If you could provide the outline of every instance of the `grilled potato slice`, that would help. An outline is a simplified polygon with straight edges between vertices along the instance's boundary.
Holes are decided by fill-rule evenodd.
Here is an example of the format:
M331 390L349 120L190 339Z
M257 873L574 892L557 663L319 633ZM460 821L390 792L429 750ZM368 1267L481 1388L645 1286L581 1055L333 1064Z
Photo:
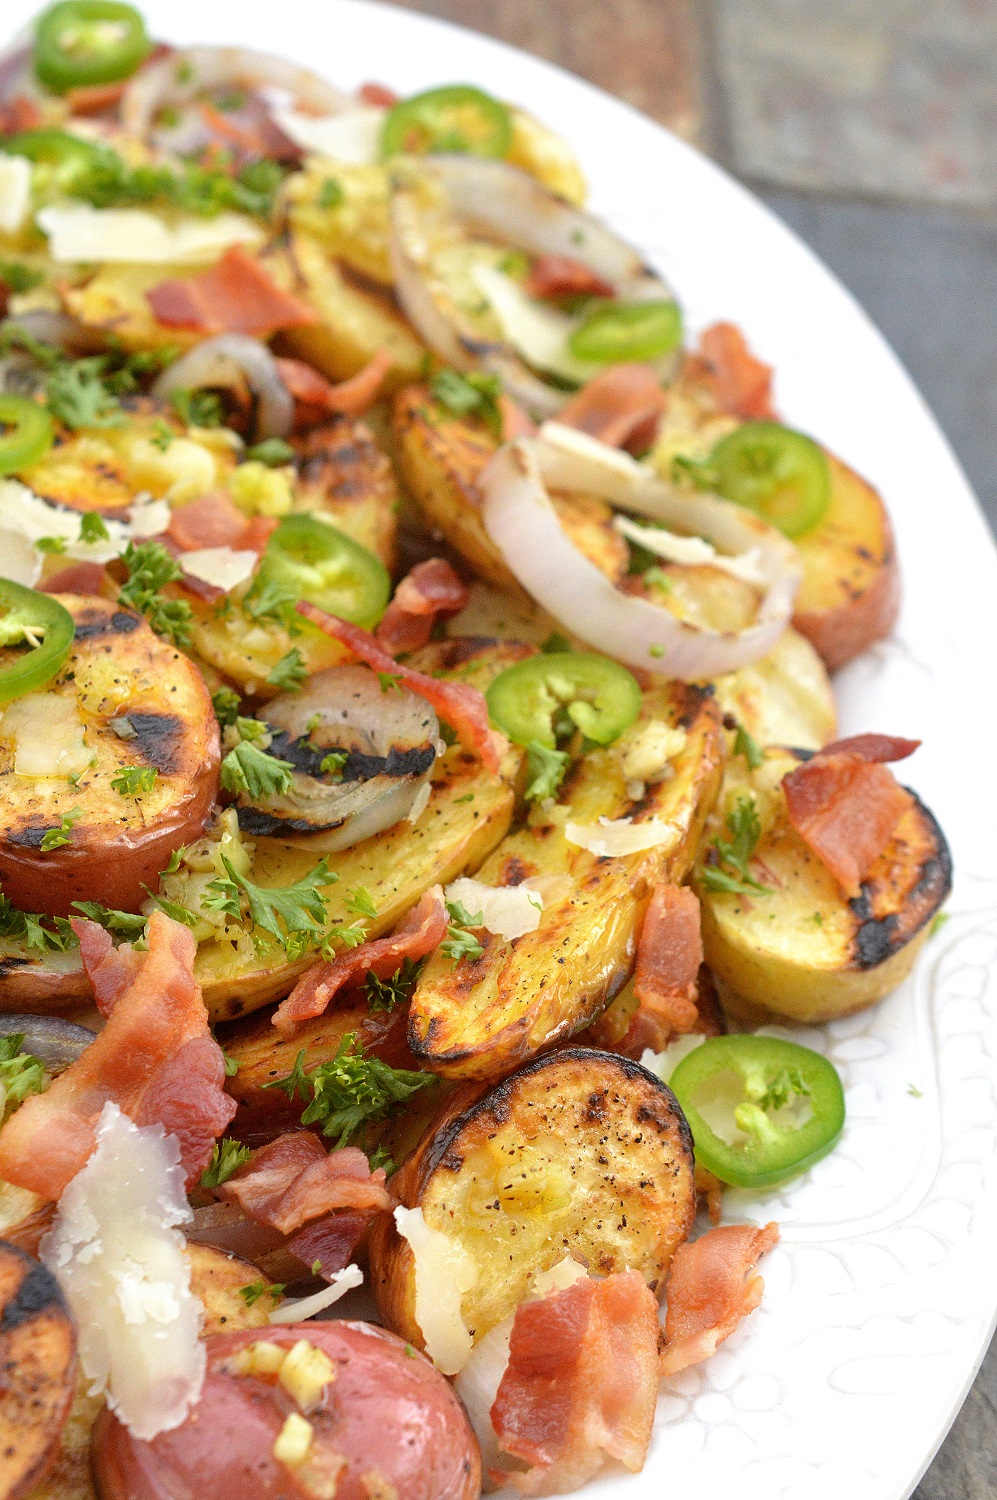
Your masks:
M218 729L208 692L199 673L182 653L155 635L144 619L104 599L58 596L77 622L75 643L61 671L44 690L28 694L7 705L0 720L0 867L5 893L21 910L68 916L72 900L95 900L117 908L134 911L145 897L144 884L154 884L175 848L202 833L217 794L219 754ZM113 785L125 767L151 773L151 784L136 790ZM48 831L58 831L66 818L62 847L43 848Z
M27 1500L97 1500L91 1471L90 1456L94 1426L105 1405L103 1396L89 1394L90 1381L80 1369L77 1375L75 1389L50 1467L42 1480L27 1492Z
M651 889L658 880L681 881L691 866L700 834L719 787L725 750L720 713L710 691L678 683L663 683L646 692L639 720L612 748L590 752L576 766L548 820L535 814L524 827L508 836L482 866L478 877L489 885L513 885L535 875L549 878L539 928L510 942L482 929L475 932L485 952L475 961L464 958L456 965L440 951L427 960L412 998L409 1045L426 1066L446 1076L490 1080L589 1024L628 979L634 962L637 937ZM673 842L623 857L602 858L566 840L566 822L595 825L599 818L661 819L673 829ZM661 777L643 789L632 783Z
M203 266L189 265L107 263L81 286L66 289L62 294L66 310L87 328L105 337L113 335L129 353L168 347L185 350L197 343L205 335L160 324L154 314L145 294L165 279L186 278L204 270Z
M421 1209L427 1226L453 1239L478 1268L478 1276L461 1301L460 1315L475 1342L515 1310L533 1278L570 1254L599 1275L637 1268L654 1291L661 1287L676 1248L688 1235L695 1213L692 1144L688 1127L671 1091L640 1066L614 1054L571 1047L535 1060L480 1097L471 1086L458 1089L405 1165L392 1179L392 1189L405 1207ZM370 1239L371 1281L385 1324L414 1345L425 1347L416 1315L417 1259L386 1215L375 1226Z
M833 739L837 731L836 705L825 665L808 640L788 627L768 654L760 660L715 680L716 699L724 713L732 716L762 745L789 745L805 749L818 749Z
M899 566L890 520L880 496L866 481L831 454L827 454L831 469L831 502L826 516L814 530L795 539L803 564L803 579L796 603L792 625L813 643L830 671L836 670L890 632L898 614L901 590Z
M806 756L772 747L757 772L749 772L740 756L730 763L722 795L703 844L722 829L724 812L739 794L754 793L762 831L755 854L757 878L770 889L745 896L706 888L699 863L694 879L701 903L705 959L719 982L724 1008L752 1024L784 1018L806 1025L829 1021L876 1003L900 984L910 971L930 928L930 921L948 895L951 884L951 860L945 838L933 816L919 801L904 817L854 900L845 899L832 875L787 822L781 780Z
M277 343L281 351L310 362L332 381L343 380L358 372L383 348L391 354L395 366L388 381L390 387L419 377L427 351L399 313L390 294L352 276L332 259L323 245L309 234L293 233L289 248L267 258L268 269L280 285L313 306L321 322L284 331Z
M76 1333L56 1278L37 1261L11 1244L0 1240L0 1428L0 1493L8 1500L19 1500L42 1478L53 1458L72 1401L76 1384Z
M393 406L393 424L399 468L404 485L427 519L483 578L522 599L527 597L512 575L481 522L478 477L498 448L498 441L481 423L459 418L432 399L426 386L411 386L399 392ZM574 544L605 574L617 582L627 572L628 550L624 541L612 524L612 508L594 497L578 495L552 497L562 525Z
M587 198L587 184L580 165L572 149L565 140L523 109L513 107L511 111L513 130L512 142L506 159L512 164L528 172L567 201L579 207L584 206Z

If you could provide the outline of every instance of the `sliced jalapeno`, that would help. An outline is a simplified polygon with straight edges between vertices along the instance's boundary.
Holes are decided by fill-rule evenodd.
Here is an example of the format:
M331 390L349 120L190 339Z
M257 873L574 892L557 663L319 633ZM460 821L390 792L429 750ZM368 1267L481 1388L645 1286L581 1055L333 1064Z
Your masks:
M792 539L813 529L825 516L830 502L831 486L830 468L825 453L812 439L797 431L770 421L749 421L716 443L705 465L710 485L723 497L751 510Z
M0 149L8 154L23 156L44 169L47 189L70 194L77 180L102 162L105 155L100 148L89 142L57 128L39 128L22 132L0 140Z
M297 600L308 601L336 616L367 628L377 623L386 608L391 590L390 576L378 558L364 547L331 525L310 514L300 513L285 517L271 537L259 569L254 589L260 592L270 584L284 589Z
M610 659L594 653L559 652L532 656L503 671L489 686L486 697L491 718L516 744L527 745L534 741L548 749L555 749L559 730L577 728L590 740L602 745L612 743L638 716L642 703L640 687L630 672Z
M605 303L597 307L571 335L568 342L570 353L579 360L601 364L658 359L674 351L682 341L682 320L679 306L668 299L627 303Z
M512 142L512 119L509 108L473 85L455 84L430 90L401 101L391 109L382 127L381 154L385 158L403 153L420 155L443 152L452 152L496 159L506 157Z
M9 395L0 395L0 474L6 475L16 473L34 463L47 451L53 442L54 426L52 416L47 408L30 399Z
M63 93L72 88L112 83L128 78L148 56L151 46L143 18L137 10L119 0L62 0L43 14L37 23L35 46L35 70L40 83L54 93Z
M70 613L55 598L0 577L0 703L6 703L44 685L57 673L68 655L74 639L75 623Z
M845 1100L838 1072L822 1055L796 1044L765 1036L731 1035L708 1039L679 1063L669 1081L692 1130L697 1160L723 1182L743 1188L771 1187L794 1177L829 1153L840 1138L845 1120Z

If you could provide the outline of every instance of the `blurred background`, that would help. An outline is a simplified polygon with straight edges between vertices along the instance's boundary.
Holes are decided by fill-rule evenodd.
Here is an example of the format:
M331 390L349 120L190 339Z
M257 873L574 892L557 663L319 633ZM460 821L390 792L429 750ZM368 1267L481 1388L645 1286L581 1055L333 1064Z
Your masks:
M485 32L549 59L602 86L703 148L753 189L806 240L847 285L889 339L938 416L997 532L997 55L997 0L540 0L394 0L404 6ZM993 1500L997 1495L997 1341L953 1428L913 1500Z
M473 27L547 58L595 82L702 147L755 190L808 242L850 288L891 342L940 419L995 530L997 526L997 96L997 0L541 0L395 0L406 7ZM976 1492L954 1487L929 1494L963 1500ZM996 1467L986 1495L997 1495Z

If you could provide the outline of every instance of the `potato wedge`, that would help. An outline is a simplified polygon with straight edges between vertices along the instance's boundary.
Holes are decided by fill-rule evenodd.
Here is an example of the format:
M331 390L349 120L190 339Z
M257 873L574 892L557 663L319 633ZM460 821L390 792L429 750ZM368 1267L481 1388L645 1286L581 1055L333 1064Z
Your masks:
M511 885L533 876L547 877L548 890L538 930L508 942L482 928L475 932L485 951L477 960L462 959L457 965L441 951L429 958L412 997L409 1046L424 1065L446 1076L490 1080L588 1025L623 985L631 973L642 916L655 881L681 881L691 866L701 831L718 790L725 751L720 713L709 691L677 683L664 683L646 692L640 719L613 747L586 755L562 791L559 805L508 836L482 866L478 877L488 885ZM566 840L566 822L595 825L599 818L661 819L673 828L673 842L624 857L602 858ZM669 759L654 766L648 746L677 730ZM634 799L628 794L642 774L663 776Z
M724 713L731 715L762 745L789 745L805 749L818 749L833 739L837 731L837 711L825 664L807 639L788 627L768 654L760 660L715 680L716 699Z
M599 1275L630 1268L639 1270L653 1291L660 1289L676 1247L687 1237L695 1213L692 1144L687 1124L670 1090L637 1064L613 1054L570 1047L537 1059L476 1100L473 1088L458 1089L438 1121L391 1183L405 1207L421 1208L427 1225L455 1240L478 1267L477 1279L461 1301L460 1315L475 1341L512 1312L535 1276L570 1254ZM371 1281L385 1324L419 1348L426 1342L416 1319L416 1259L407 1241L400 1237L389 1216L376 1223L370 1241Z
M105 337L114 336L129 353L171 347L184 350L194 345L204 335L164 325L157 320L145 294L165 279L184 278L197 274L203 267L189 265L109 263L104 265L84 285L64 290L63 301L67 311L86 327Z
M905 979L951 886L951 858L942 832L930 811L919 802L903 816L890 842L863 883L860 897L846 900L833 877L786 820L781 778L805 757L788 750L770 749L757 773L747 772L742 758L731 762L720 801L707 832L707 840L722 829L722 814L736 795L753 791L762 827L754 868L769 891L745 896L709 889L703 884L701 862L693 877L701 901L705 958L719 983L725 1009L754 1025L782 1017L806 1025L829 1021L876 1003Z
M796 539L804 570L792 624L812 642L830 671L835 671L891 631L899 610L901 590L899 565L890 520L880 496L865 480L829 453L832 483L830 507L823 521L811 532Z
M431 397L426 386L410 386L397 393L393 409L393 425L399 469L404 485L427 519L484 579L510 591L515 598L527 599L485 529L480 514L481 498L476 484L481 473L497 449L498 441L482 424L456 417ZM616 582L627 572L628 548L612 525L612 508L590 495L553 496L562 526L580 551Z
M0 1493L8 1500L19 1500L42 1478L54 1456L76 1387L76 1332L65 1301L53 1274L26 1253L5 1241L0 1242L0 1440Z
M587 184L580 165L571 147L564 139L522 108L514 107L511 111L513 131L512 141L506 160L530 173L557 194L578 207L584 206L587 196Z

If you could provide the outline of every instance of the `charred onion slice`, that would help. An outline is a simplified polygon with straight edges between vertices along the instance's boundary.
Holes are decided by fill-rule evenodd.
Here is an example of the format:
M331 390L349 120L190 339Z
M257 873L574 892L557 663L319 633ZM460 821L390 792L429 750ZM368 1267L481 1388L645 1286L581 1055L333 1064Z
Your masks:
M775 530L740 507L706 494L680 495L641 464L586 435L551 425L537 439L520 439L500 449L481 477L484 525L520 584L561 624L598 649L627 664L692 682L732 671L767 654L789 621L801 568L793 546ZM563 530L547 491L572 490L597 495L615 505L660 521L684 534L705 537L726 555L754 554L764 591L755 623L740 631L724 632L700 628L639 597L624 594L581 553Z
M400 171L393 188L391 256L396 288L406 314L432 349L460 371L483 367L500 375L508 392L540 415L552 415L566 402L566 394L536 376L508 341L486 339L432 274L431 235L427 233L427 205L442 196L456 223L497 242L532 254L568 257L590 269L623 302L673 300L669 288L609 226L563 200L528 174L506 163L455 155L434 157L419 173ZM578 384L598 371L599 365L577 369ZM536 315L562 316L538 303ZM669 357L660 371L665 376L674 362Z
M26 1013L0 1015L0 1036L22 1035L24 1039L20 1049L21 1053L33 1056L43 1062L48 1072L54 1075L63 1071L76 1061L96 1035L93 1031L57 1016L45 1016Z
M265 706L264 716L274 733L269 752L295 766L291 789L251 805L243 800L238 809L240 828L253 835L277 838L321 852L339 851L385 830L407 816L432 769L440 741L437 717L427 702L399 683L384 689L375 672L361 665L332 667L315 675L301 692L281 695Z
M245 334L228 333L203 341L166 369L153 385L151 394L157 400L166 402L174 391L184 389L221 388L241 392L247 384L257 401L254 436L258 440L286 437L292 429L294 412L293 400L281 376L275 359L266 344Z

